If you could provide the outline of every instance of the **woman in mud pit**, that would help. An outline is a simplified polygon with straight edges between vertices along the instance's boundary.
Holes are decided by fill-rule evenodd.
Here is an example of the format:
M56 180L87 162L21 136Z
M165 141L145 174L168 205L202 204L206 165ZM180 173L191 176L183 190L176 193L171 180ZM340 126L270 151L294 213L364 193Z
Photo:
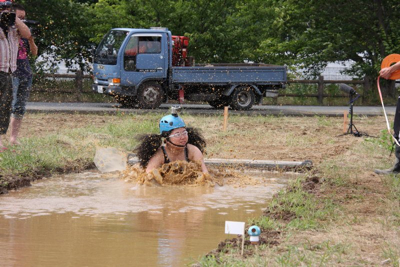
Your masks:
M174 111L173 114L165 116L159 122L160 134L143 135L138 138L140 142L139 146L134 150L139 158L140 164L146 171L148 173L152 172L154 169L158 168L164 164L179 160L184 161L198 161L201 165L202 172L209 174L204 162L203 154L206 144L204 139L197 129L193 128L187 127L183 120Z

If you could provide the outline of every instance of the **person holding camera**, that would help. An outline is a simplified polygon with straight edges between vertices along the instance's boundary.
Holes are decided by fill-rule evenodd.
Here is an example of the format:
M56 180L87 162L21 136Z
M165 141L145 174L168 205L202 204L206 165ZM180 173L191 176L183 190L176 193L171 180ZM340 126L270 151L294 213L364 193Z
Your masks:
M30 50L32 56L37 56L38 50L32 35L29 39L21 38L19 42L19 47L17 61L17 70L13 74L13 96L10 125L9 124L10 132L10 143L13 145L17 145L21 144L17 140L19 132L26 109L26 103L29 97L32 84L32 79L33 77L28 55ZM25 20L26 12L22 5L13 3L13 8L16 12L16 16L23 21Z
M19 43L20 37L28 39L31 37L30 29L21 21L11 9L12 3L8 1L0 1L0 152L1 152L7 149L3 144L2 138L6 133L9 127L12 101L12 93L13 89L12 84L12 74L17 68L17 60Z

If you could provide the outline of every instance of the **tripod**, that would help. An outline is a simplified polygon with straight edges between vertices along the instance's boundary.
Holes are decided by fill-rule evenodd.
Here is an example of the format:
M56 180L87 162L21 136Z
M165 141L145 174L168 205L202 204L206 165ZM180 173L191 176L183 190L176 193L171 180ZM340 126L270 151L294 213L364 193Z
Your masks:
M360 137L362 134L358 131L356 127L353 123L353 107L354 103L360 96L359 94L352 92L350 93L349 110L350 120L348 129L346 133L347 134L352 134L357 137ZM354 132L353 130L354 127Z

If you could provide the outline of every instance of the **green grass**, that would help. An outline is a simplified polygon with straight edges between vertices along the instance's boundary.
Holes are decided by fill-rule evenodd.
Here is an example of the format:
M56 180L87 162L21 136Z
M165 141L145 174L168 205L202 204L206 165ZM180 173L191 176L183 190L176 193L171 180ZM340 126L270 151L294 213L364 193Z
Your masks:
M325 241L320 243L312 245L308 243L304 243L296 245L289 245L279 249L282 250L278 252L276 248L273 248L268 251L268 248L261 246L256 248L250 246L244 249L256 252L244 260L240 255L240 250L236 249L227 253L221 253L215 256L203 257L201 258L199 266L235 266L239 267L256 266L320 266L335 266L340 265L347 266L346 262L342 255L348 254L351 249L348 244L336 243L329 241ZM260 254L259 251L267 251L265 254ZM390 256L395 257L394 252Z
M400 265L400 260L399 256L400 254L398 246L397 248L390 244L386 244L386 246L387 247L383 248L383 255L385 259L385 264L389 265L387 266L399 267Z
M279 192L271 201L267 209L276 214L290 214L294 217L285 226L285 230L293 229L300 230L321 229L325 227L325 222L329 220L332 221L336 219L336 217L338 207L329 199L317 201L315 195L308 193L302 189L302 178L298 178L288 185L287 189ZM276 222L274 223L269 220L266 220L267 226L275 226ZM255 224L265 224L262 217L260 222L254 221Z
M97 146L109 146L119 148L129 152L136 146L137 142L135 136L142 133L157 132L157 128L154 124L159 115L151 115L143 116L139 119L132 115L120 116L119 122L114 123L110 123L100 128L89 126L85 128L60 131L62 132L38 138L36 137L21 139L21 145L0 154L0 173L3 175L13 175L28 172L34 170L54 170L61 168L75 161L92 162Z
M30 172L30 171L39 169L48 170L53 170L57 168L62 167L68 162L80 159L84 159L89 160L92 155L94 150L89 144L83 145L74 143L74 140L77 136L73 134L71 135L60 135L62 136L51 135L44 138L33 138L22 140L22 145L9 150L1 154L0 169L2 170L2 174L6 175Z
M117 103L113 97L93 92L84 92L78 95L76 92L67 93L51 92L36 91L32 91L29 100L31 102L56 102L63 103L77 102L98 103Z
M41 77L34 76L35 78L30 96L29 101L36 102L80 102L103 103L117 103L113 97L95 92L91 89L92 83L92 79L84 79L82 86L82 91L78 92L76 87L75 80L71 79L58 80L54 79L48 79Z
M346 254L349 249L348 245L340 243L336 244L332 242L328 241L323 242L315 245L310 246L310 244L304 244L296 246L287 246L285 252L275 258L275 262L277 266L299 266L303 265L310 266L334 266L338 264L346 264L342 259L342 255Z
M282 229L282 224L279 222L269 217L263 216L262 216L258 218L253 218L249 219L247 224L250 225L256 225L263 229L268 230L275 230Z

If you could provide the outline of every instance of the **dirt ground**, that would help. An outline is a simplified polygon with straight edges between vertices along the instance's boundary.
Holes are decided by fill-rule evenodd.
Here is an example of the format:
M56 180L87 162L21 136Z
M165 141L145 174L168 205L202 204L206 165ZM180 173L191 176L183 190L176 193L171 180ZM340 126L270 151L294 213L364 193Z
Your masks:
M389 152L379 151L372 151L363 158L363 152L351 150L367 139L377 140L386 126L384 117L365 117L355 118L354 123L364 136L356 137L352 135L343 135L343 131L347 129L347 125L343 125L343 118L332 118L316 117L309 119L298 117L282 117L281 123L273 123L267 118L252 122L247 122L243 120L230 120L229 129L246 129L254 131L253 135L258 137L253 139L241 138L239 134L226 135L222 141L219 135L221 131L219 121L200 125L209 147L217 147L208 151L208 158L233 158L298 161L311 160L316 170L314 175L319 178L309 181L308 187L311 193L322 199L334 196L333 201L342 207L342 216L349 218L342 222L335 223L335 227L330 226L324 231L304 231L298 232L285 241L280 233L266 233L274 236L273 240L269 239L268 244L272 245L281 246L281 251L285 251L282 243L295 245L301 243L307 243L310 248L319 244L325 240L335 243L349 243L352 249L347 254L349 259L345 259L341 266L358 265L358 261L362 259L361 265L379 265L385 260L382 251L388 241L400 247L399 231L386 226L388 210L387 201L388 188L382 177L373 172L373 168L388 167L395 161L393 155L389 157ZM78 115L51 114L45 115L29 114L25 117L21 132L21 137L39 136L58 132L63 129L84 127L89 124L93 126L102 126L119 118L90 115ZM324 165L327 170L330 164L334 165L343 159L343 168L350 171L354 169L346 186L323 186L324 178L317 170ZM362 199L354 199L354 195L362 195ZM290 216L282 219L290 220ZM397 266L392 261L391 266ZM330 160L337 160L334 164Z
M209 148L219 142L229 148L208 152L207 157L258 159L273 160L303 161L307 159L311 160L316 164L320 163L326 159L343 154L355 143L362 142L364 137L378 137L381 131L385 129L385 122L383 117L360 118L356 121L358 130L366 136L359 138L349 135L343 135L343 130L347 130L347 125L343 127L343 118L303 119L299 117L282 117L282 124L271 124L267 121L262 123L256 122L233 122L228 126L238 129L248 129L256 132L252 135L257 135L257 139L238 138L238 135L226 136L223 141L217 136L220 131L220 122L207 122L208 126L199 125L205 137ZM82 128L88 125L99 127L120 120L115 116L111 116L76 114L26 114L21 129L20 138L55 134L66 129ZM306 145L309 140L313 145ZM384 157L389 155L380 155Z

